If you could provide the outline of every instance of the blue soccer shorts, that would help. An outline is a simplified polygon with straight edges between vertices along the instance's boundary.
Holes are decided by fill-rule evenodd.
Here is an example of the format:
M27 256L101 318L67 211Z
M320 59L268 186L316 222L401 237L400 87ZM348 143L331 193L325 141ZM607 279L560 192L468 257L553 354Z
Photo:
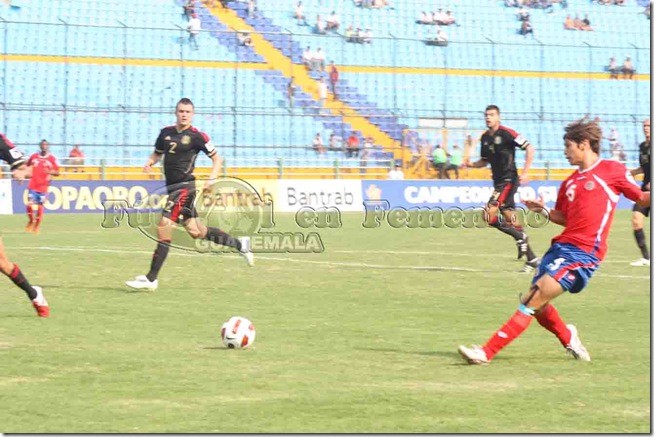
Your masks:
M33 190L29 190L28 193L28 201L33 204L42 205L45 203L47 193L38 192Z
M561 285L563 289L571 293L578 293L584 289L587 285L589 280L600 265L600 260L595 256L578 248L572 244L564 243L554 243L543 257L531 283L533 284L545 274L549 274Z

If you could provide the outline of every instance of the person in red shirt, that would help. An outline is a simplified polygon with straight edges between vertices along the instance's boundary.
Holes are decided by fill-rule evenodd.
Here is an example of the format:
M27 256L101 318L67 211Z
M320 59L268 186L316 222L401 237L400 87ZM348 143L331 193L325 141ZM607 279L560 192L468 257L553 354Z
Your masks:
M334 97L334 98L338 99L337 98L336 86L339 79L339 72L333 61L332 61L330 65L329 79Z
M79 145L75 145L71 151L69 157L68 164L73 166L77 165L78 166L84 166L84 154L79 147ZM83 172L83 168L74 167L72 172L76 172L79 170Z
M32 155L29 159L27 165L32 167L32 175L28 187L28 197L27 212L29 221L25 231L38 233L44 210L44 204L47 194L49 184L52 176L59 176L59 168L56 158L48 152L49 144L46 140L42 140L40 144L40 152Z
M552 245L544 256L533 279L529 293L521 297L521 304L516 312L488 341L484 346L459 346L459 354L470 364L488 364L497 353L525 331L534 318L546 329L554 334L562 345L576 360L591 361L590 356L579 338L576 327L571 324L566 325L550 302L566 291L573 294L583 290L605 256L608 248L607 239L620 193L643 207L650 207L650 193L642 191L627 168L615 160L604 160L599 157L602 132L597 122L583 119L567 125L564 136L565 146L564 154L569 163L579 168L561 184L554 210L547 209L542 198L524 202L531 211L548 214L551 222L564 226L563 232L552 240Z

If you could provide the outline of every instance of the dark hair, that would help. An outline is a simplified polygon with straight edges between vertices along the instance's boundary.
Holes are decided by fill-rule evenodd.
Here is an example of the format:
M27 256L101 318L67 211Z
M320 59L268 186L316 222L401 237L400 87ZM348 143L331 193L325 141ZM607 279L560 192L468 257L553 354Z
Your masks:
M485 110L485 111L494 110L498 112L499 115L500 113L500 108L498 106L494 105L488 105Z
M584 140L588 140L593 152L599 155L600 151L600 142L602 138L602 131L599 125L596 121L590 121L588 116L567 125L565 128L565 133L563 137L564 140L568 140L579 144Z
M188 98L183 98L179 100L176 106L176 108L181 104L194 106L193 102Z

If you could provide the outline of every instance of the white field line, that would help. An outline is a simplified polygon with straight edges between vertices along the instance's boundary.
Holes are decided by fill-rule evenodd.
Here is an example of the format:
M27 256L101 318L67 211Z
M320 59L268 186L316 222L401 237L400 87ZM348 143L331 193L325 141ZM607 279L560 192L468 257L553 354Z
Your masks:
M416 266L376 264L356 262L332 261L325 261L293 258L265 255L256 255L255 260L259 259L292 263L347 267L393 270L436 271L452 271L476 273L514 273L514 271L488 270L451 266ZM68 252L86 252L128 254L136 254L151 255L153 251L134 250L127 248L102 248L70 246L53 247L45 246L13 246L14 249L36 250ZM650 276L636 275L615 275L598 273L598 275L609 278L628 279L645 279L649 280ZM174 251L169 254L176 256L188 257L207 256L215 256L215 254L209 253L204 254L200 253L186 253L178 251ZM240 255L232 254L220 254L228 258L236 258Z

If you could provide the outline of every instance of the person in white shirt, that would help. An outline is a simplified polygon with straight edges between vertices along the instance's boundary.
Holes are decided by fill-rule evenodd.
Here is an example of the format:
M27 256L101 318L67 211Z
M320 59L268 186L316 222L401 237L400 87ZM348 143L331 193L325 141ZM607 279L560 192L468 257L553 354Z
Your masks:
M317 133L313 141L313 148L316 153L320 155L325 153L325 151L320 133Z
M399 165L395 163L394 168L394 169L389 171L387 177L388 180L404 180L404 174Z
M327 30L334 30L334 31L338 30L340 23L339 18L335 11L331 11L333 12L327 20Z
M432 19L431 15L424 11L423 11L420 18L417 22L420 24L432 24Z
M443 11L442 9L439 9L437 14L434 16L434 20L435 24L446 24L445 22L447 19L446 15Z
M315 28L315 33L320 34L326 34L326 26L320 15L317 15L317 18Z
M439 27L436 34L436 41L441 44L443 45L447 45L448 40L448 36L446 32L441 28Z
M302 1L299 1L296 6L295 10L294 17L297 21L298 26L299 25L306 25L306 17L304 13Z
M324 78L321 78L318 84L318 91L320 102L320 107L319 112L322 112L322 109L327 99L328 95L328 87L326 83Z
M324 53L323 53L321 48L318 48L314 54L313 52L312 61L313 67L312 69L316 71L324 71L325 67L325 58Z
M200 32L201 28L201 22L196 13L194 13L188 23L187 30L189 33L189 45L194 46L194 49L197 50L199 49L197 41L197 36Z
M367 30L361 33L361 39L362 43L364 43L371 44L373 35L371 29L365 29Z
M313 53L310 47L307 47L303 53L302 58L304 65L308 68L306 69L312 70L312 67Z

